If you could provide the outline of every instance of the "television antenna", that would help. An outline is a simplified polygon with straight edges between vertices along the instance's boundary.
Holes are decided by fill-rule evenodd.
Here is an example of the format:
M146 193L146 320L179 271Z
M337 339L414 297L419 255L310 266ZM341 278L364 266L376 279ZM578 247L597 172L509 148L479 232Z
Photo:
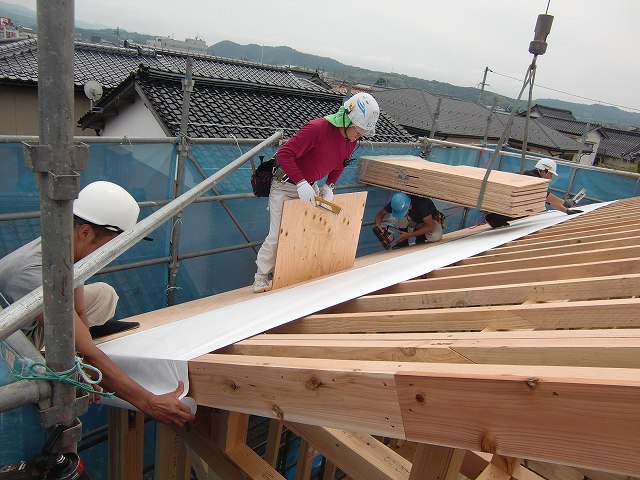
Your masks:
M88 80L84 85L84 92L87 97L90 101L90 112L102 112L102 108L94 107L94 102L96 102L102 97L103 93L103 89L99 82L92 80Z

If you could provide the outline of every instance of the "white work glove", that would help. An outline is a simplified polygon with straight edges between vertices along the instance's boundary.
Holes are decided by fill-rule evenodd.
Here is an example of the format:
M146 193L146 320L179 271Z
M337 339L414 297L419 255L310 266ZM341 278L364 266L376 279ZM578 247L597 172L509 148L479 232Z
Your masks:
M325 200L329 202L333 201L334 195L333 190L328 184L324 184L320 189L319 192L321 197Z
M301 199L315 205L315 199L316 193L313 187L305 180L304 180L297 183L296 185L299 197Z

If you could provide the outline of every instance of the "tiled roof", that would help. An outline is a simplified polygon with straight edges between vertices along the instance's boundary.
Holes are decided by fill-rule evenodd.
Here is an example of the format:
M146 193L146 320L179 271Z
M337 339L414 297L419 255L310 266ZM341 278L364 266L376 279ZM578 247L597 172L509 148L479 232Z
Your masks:
M431 130L438 97L417 89L398 89L373 92L374 97L379 101L381 107L393 116L408 132L421 136L428 135ZM475 103L451 98L443 97L439 114L436 121L437 136L456 136L482 139L487 127L488 109ZM534 119L530 119L528 131L528 144L565 151L577 151L580 145L574 140L538 122ZM488 139L499 139L508 120L508 114L494 113L489 129ZM510 139L523 142L525 118L516 116L511 130Z
M537 119L538 122L560 132L578 136L583 135L587 123L576 120L565 119L554 117L544 116ZM596 129L600 126L591 124L589 127L589 131Z
M164 49L155 49L136 45L124 47L76 42L74 56L74 82L77 87L81 87L89 80L96 80L107 90L114 88L119 84L141 65L177 73L185 71L187 53ZM194 58L193 69L194 75L213 77L228 80L246 81L257 84L272 85L311 91L326 91L323 87L313 83L310 73L283 68L199 54L190 54ZM29 39L0 45L0 82L37 83L38 76L37 53L37 39Z
M552 117L560 119L569 120L576 120L571 111L569 110L550 107L538 104L536 104L531 107L531 111L536 111L544 117Z
M278 129L284 129L286 137L296 132L303 124L312 119L334 113L340 106L343 96L323 91L314 91L271 85L234 81L194 76L195 85L190 97L190 111L188 135L193 138L227 138L231 136L239 138L265 138ZM104 108L104 113L90 113L81 118L79 123L85 128L97 128L111 112L126 107L127 96L140 93L157 114L171 136L179 134L183 93L181 83L183 75L154 69L140 69L96 105ZM375 141L407 142L414 140L407 132L383 112L377 125Z
M602 127L601 130L603 136L598 149L598 154L622 158L626 156L631 158L635 155L636 157L640 146L640 133L620 130L606 127Z

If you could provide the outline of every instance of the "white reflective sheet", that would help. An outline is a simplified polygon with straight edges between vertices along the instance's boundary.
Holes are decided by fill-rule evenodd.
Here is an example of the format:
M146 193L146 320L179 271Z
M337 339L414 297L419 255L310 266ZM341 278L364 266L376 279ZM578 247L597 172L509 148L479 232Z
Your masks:
M345 271L296 286L263 294L256 294L254 298L100 344L100 348L137 382L154 393L164 393L175 390L178 378L185 382L185 392L188 392L188 360L221 348L318 311L427 273L540 230L577 217L582 214L569 216L557 211L549 211L542 214L513 221L509 227L485 231L447 243L438 244L373 264ZM613 202L577 207L586 213Z

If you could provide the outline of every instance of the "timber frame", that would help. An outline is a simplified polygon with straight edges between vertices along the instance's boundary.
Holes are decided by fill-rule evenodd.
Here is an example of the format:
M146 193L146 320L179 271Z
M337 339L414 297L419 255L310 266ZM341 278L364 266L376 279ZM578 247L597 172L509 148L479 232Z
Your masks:
M308 316L189 362L190 394L199 405L197 422L181 429L158 425L155 479L188 479L192 467L199 479L284 479L275 469L283 426L301 438L296 479L308 479L313 455L320 454L326 458L323 480L334 479L337 467L351 479L484 479L494 478L619 480L640 477L640 230L640 197L622 200L425 275ZM112 449L111 478L142 478L138 449L120 449L117 456ZM225 294L154 312L154 322L168 321L229 302ZM260 458L246 443L249 414L271 418L265 455ZM116 410L110 426L115 446L141 434L130 415L119 421ZM442 240L452 241L467 233L454 231ZM371 262L392 251L358 260ZM152 314L135 317L142 322Z

